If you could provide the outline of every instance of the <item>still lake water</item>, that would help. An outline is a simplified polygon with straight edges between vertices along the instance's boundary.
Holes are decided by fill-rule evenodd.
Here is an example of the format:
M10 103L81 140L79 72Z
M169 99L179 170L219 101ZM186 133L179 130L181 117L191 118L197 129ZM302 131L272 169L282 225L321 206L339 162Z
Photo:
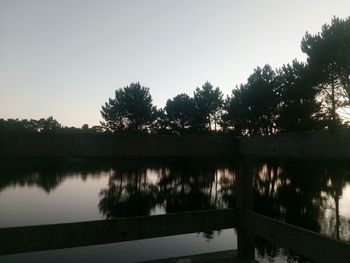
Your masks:
M96 220L200 210L234 207L235 199L235 174L240 162L220 159L190 159L186 158L166 159L133 159L77 159L61 160L43 159L0 162L0 227L6 227ZM313 163L290 161L254 161L256 175L253 180L254 190L254 210L271 217L346 241L350 243L350 163L330 161L329 162ZM236 249L235 231L231 229L206 233L199 233L87 247L21 254L0 257L0 262L75 262L79 260L91 262L131 262L232 249ZM256 239L256 254L259 261L273 261L278 262L297 261L301 259L289 251L276 248L262 240Z

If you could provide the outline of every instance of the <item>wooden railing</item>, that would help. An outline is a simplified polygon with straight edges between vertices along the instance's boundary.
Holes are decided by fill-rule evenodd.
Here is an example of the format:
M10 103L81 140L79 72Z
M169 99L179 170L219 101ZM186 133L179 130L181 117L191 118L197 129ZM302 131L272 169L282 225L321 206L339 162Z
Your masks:
M34 251L48 250L110 243L191 233L233 228L237 228L238 250L238 256L243 259L254 259L254 237L258 236L284 248L289 249L297 253L317 262L327 262L350 263L350 244L337 240L254 213L251 211L252 205L252 195L251 178L254 171L250 170L252 166L248 163L243 163L241 170L237 174L236 182L237 204L237 209L227 209L191 212L161 215L86 222L6 228L0 228L0 255Z
M150 216L125 218L110 220L102 220L86 222L45 225L7 228L0 228L0 255L24 252L76 247L134 240L159 237L214 230L233 228L237 227L237 220L238 218L236 209L219 210L192 212Z
M235 228L260 237L272 242L281 247L286 248L317 262L350 262L350 245L346 243L294 226L251 212L241 212L237 209L225 209L219 210L203 211L131 218L124 218L112 220L103 220L87 222L6 228L0 229L0 255L34 251L68 248L126 241L159 237L198 232ZM246 239L238 234L238 249L245 248L250 244L242 244ZM241 258L250 256L241 253ZM245 252L252 250L247 248Z
M295 252L300 255L317 262L334 262L341 263L350 262L350 243L343 242L305 229L288 224L251 212L248 212L242 216L245 223L240 226L250 232L281 247L288 249Z

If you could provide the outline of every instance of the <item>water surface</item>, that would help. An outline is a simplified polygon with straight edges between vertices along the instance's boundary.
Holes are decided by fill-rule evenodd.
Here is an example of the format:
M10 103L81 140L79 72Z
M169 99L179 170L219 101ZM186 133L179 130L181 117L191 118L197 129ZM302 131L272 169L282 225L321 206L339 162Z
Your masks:
M235 207L235 178L241 162L227 159L201 159L175 158L165 159L129 159L45 159L6 161L0 162L0 227L73 222L134 216L142 216L187 211ZM350 238L350 184L349 165L345 162L332 161L317 163L289 161L260 161L253 162L255 174L253 179L254 191L254 209L259 213L349 242ZM110 259L125 262L230 249L236 248L235 232L231 230L194 234L97 246L86 248L78 248L26 254L0 257L0 261L9 262L37 262L38 257L47 261L77 259L74 255L91 260L106 262ZM256 244L257 257L262 261L291 261L300 259L291 252L279 249L258 238ZM120 254L105 251L126 251ZM152 246L159 249L145 249ZM91 251L97 251L93 256Z

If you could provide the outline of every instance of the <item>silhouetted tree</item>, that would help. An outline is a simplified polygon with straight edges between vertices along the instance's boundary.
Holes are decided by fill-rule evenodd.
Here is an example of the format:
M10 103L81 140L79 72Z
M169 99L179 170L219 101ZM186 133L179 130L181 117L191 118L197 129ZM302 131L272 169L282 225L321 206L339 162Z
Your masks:
M153 107L152 102L152 98L149 92L149 88L141 86L140 83L131 83L130 85L115 91L115 99L109 98L109 101L102 106L101 115L105 121L100 123L106 130L113 132L125 130L134 131L148 131L149 126L152 122L153 113L152 112Z
M170 127L175 133L182 134L191 129L193 125L195 111L195 107L194 100L186 94L179 94L172 99L168 99L165 108L169 121Z
M151 132L151 133L160 134L170 134L173 132L170 127L170 122L168 117L164 109L160 108L161 109L158 109L155 107L154 106L152 111L153 113L153 121L150 128Z
M214 128L216 131L218 121L220 117L220 110L222 109L223 101L223 97L222 93L218 87L214 89L212 84L206 82L201 88L197 88L194 93L194 101L196 109L196 113L198 114L195 119L196 123L200 126L206 126L209 131L212 131L211 126L213 122Z
M247 84L238 86L232 93L232 96L226 99L225 106L226 112L223 117L223 121L227 122L227 126L232 127L237 134L262 135L267 135L275 133L278 129L276 126L278 98L276 87L276 74L269 65L266 65L262 68L259 67L255 69L253 74L248 79Z
M0 132L32 132L30 133L39 132L57 132L61 131L62 127L62 126L57 120L52 117L48 117L47 119L43 118L42 118L38 120L30 119L31 120L23 119L22 120L16 119L11 119L3 120L5 119L0 119Z
M275 133L277 128L276 126L278 98L276 92L276 86L275 73L269 65L266 65L262 68L256 68L253 74L249 77L247 82L249 93L249 104L251 111L251 127L254 134L259 134L266 135Z
M24 131L28 131L29 120L22 120L21 121L17 119L10 119L4 120L6 119L0 119L0 131L3 132L15 132ZM30 131L34 132L35 130L33 129Z
M222 125L225 131L229 130L233 130L236 135L245 135L249 132L248 126L249 128L249 108L247 107L247 103L246 99L248 98L247 93L247 86L242 84L242 85L236 87L236 89L232 90L232 95L227 97L224 104L225 113L222 116Z
M286 132L307 130L318 129L322 128L320 103L316 101L316 96L318 92L316 87L305 64L295 60L290 64L284 65L281 69L277 70L277 80L279 99L279 114L277 123L282 132Z
M37 121L37 130L40 132L55 132L59 131L62 127L62 125L56 120L51 116L46 119L42 118Z
M322 26L322 30L319 34L312 35L307 32L304 37L301 43L302 51L308 55L308 62L310 69L314 72L313 74L316 78L327 112L331 121L331 127L339 126L340 120L336 110L345 105L349 105L350 100L350 17L343 19L334 17L332 20L330 25L326 24Z

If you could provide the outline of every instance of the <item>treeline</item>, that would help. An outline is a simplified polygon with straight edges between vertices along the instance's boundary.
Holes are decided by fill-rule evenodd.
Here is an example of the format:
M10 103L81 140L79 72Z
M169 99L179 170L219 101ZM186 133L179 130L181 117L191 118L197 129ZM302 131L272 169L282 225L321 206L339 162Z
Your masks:
M110 98L102 108L101 113L104 120L101 124L107 132L137 132L170 133L180 134L220 132L238 135L267 135L284 132L326 129L331 129L348 125L344 118L339 115L339 110L350 106L350 17L346 19L341 19L334 17L330 25L325 24L320 33L313 35L306 33L301 42L301 49L308 56L306 64L295 60L275 70L269 65L256 68L245 84L240 85L233 89L232 94L224 99L222 93L219 88L215 88L208 82L195 90L192 97L182 93L168 100L164 109L158 109L152 105L152 99L148 88L142 86L138 83L133 83L122 89L116 90L114 98Z
M273 69L270 65L256 68L248 78L246 83L238 86L225 99L220 89L207 82L200 88L196 88L192 96L185 94L180 94L167 101L164 108L158 108L152 104L152 99L149 88L141 86L140 83L132 83L128 86L115 91L115 96L111 98L102 106L101 113L103 120L100 126L93 127L92 131L97 132L125 133L186 134L198 134L227 133L239 136L268 135L285 132L327 129L332 129L340 127L347 127L348 123L340 111L349 108L350 104L350 17L343 19L334 17L329 25L325 23L320 33L314 35L306 33L301 42L301 49L307 56L307 63L295 60L277 69ZM34 130L40 132L46 129L37 126Z
M57 120L51 116L47 118L42 118L37 120L33 119L27 120L29 119L0 119L0 132L14 132L35 133L91 133L102 132L102 128L99 126L94 126L89 128L88 124L84 124L81 128L62 126Z

